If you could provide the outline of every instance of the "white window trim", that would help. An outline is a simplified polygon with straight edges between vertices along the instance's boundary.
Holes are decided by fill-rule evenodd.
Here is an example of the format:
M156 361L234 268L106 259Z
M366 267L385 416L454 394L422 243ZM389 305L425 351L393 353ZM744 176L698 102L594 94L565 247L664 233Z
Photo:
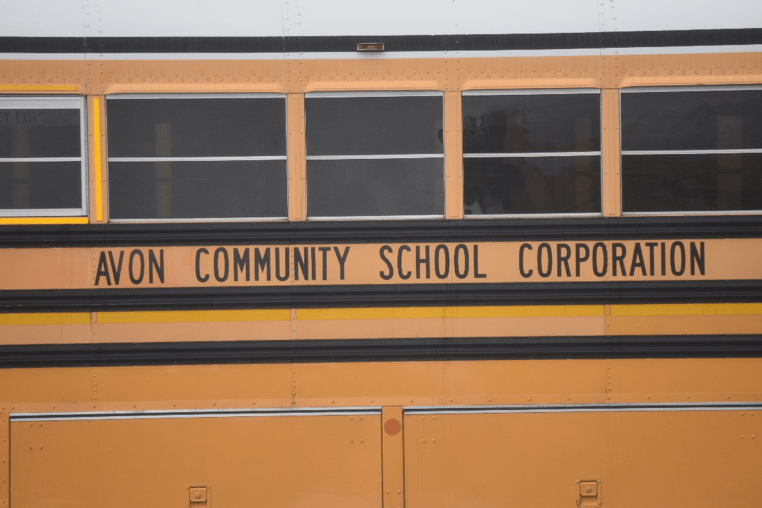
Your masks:
M88 177L88 158L87 139L88 123L85 97L80 96L58 97L34 97L0 96L0 110L13 109L79 109L80 115L80 157L19 157L0 158L0 163L17 162L69 162L80 161L80 176L81 208L50 208L0 209L0 217L60 217L87 216L89 207Z

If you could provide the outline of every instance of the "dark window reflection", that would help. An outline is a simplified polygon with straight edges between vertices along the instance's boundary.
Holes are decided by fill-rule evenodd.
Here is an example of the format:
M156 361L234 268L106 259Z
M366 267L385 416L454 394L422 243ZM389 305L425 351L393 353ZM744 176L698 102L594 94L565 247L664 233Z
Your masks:
M476 153L518 153L600 151L600 94L478 95L463 97L463 150L465 154Z
M340 97L306 97L307 211L309 217L357 217L431 215L441 216L444 212L443 95L413 95L365 96L359 95ZM322 156L331 159L313 159Z
M287 181L285 161L257 161L193 162L184 162L114 163L109 164L110 188L109 198L110 216L115 219L163 219L262 217L287 217Z
M81 99L30 99L29 106L47 102L50 107L22 108L16 107L28 99L14 98L8 102L5 98L3 104L13 109L0 109L0 209L13 210L20 215L28 215L30 210L46 210L53 214L68 213L81 215L84 198L82 190L83 180L83 133Z
M674 92L661 91L653 92L621 93L622 150L697 150L762 148L762 90L739 90L734 91L696 91Z
M108 148L110 157L168 157L263 156L286 156L285 128L285 98L210 98L196 99L166 98L162 99L113 99L108 101Z
M600 185L600 157L594 156L574 157L549 157L464 159L464 211L466 215L497 214L578 213L601 213Z
M308 97L305 104L306 112L306 144L308 156L343 155L443 154L442 133L443 101L441 96L391 96L387 97Z
M307 167L308 215L314 217L327 217L417 215L440 215L444 214L443 158L429 159L405 159L309 161Z
M35 157L79 157L81 153L81 140L80 109L0 109L0 158Z
M286 155L286 106L284 97L240 97L112 99L108 103L109 157L126 159L146 157L161 159L204 157L281 158ZM154 162L126 161L109 163L109 200L110 216L115 219L185 219L282 218L288 216L286 160L260 160L161 160Z
M600 156L575 155L580 152L600 152L600 94L475 95L463 97L464 203L464 214L469 215L568 213L600 213ZM553 153L559 155L551 157L500 157L494 155L511 153Z
M692 155L626 155L622 157L622 203L624 212L733 211L743 211L762 210L762 154L718 154Z
M0 162L0 209L78 209L82 207L81 176L81 164L78 160L74 162Z

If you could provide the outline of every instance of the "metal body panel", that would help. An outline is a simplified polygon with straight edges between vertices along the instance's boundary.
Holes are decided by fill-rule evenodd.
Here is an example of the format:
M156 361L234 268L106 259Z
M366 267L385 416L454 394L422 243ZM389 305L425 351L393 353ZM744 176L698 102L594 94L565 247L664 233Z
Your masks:
M601 12L608 20L606 30L629 31L690 30L736 28L749 28L759 26L759 21L762 17L762 7L759 3L740 0L736 0L719 5L711 0L692 1L688 0L671 0L667 3L656 0L610 0L601 6Z
M17 4L9 2L3 2L3 15L0 21L0 35L7 37L81 37L85 36L86 9L89 3L81 0L34 0Z
M110 1L93 4L76 0L58 1L37 0L13 7L0 22L0 32L7 36L127 37L270 36L413 35L532 33L585 33L611 31L647 31L751 28L762 14L759 3L737 0L720 4L706 0L697 3L683 0L635 2L618 0L600 4L593 0L560 3L546 0L529 4L516 2L508 4L494 0L462 1L442 3L430 0L411 3L399 0L379 6L342 0L297 2L260 1L254 4L240 0L226 0L213 6L201 1L188 2L180 10L174 2L144 0L126 3Z
M259 0L255 2L248 2L244 0L225 0L211 4L202 0L192 0L180 6L170 1L162 1L140 0L127 3L112 0L98 4L98 18L90 23L86 36L97 37L154 37L223 36L227 37L244 36L272 37L283 36L283 25L284 11L282 2L275 0Z
M18 422L11 425L14 438L11 449L13 503L24 507L40 503L75 504L81 506L188 506L188 488L206 486L211 505L228 506L260 505L265 506L377 506L380 500L380 415L360 415L308 416L77 421Z
M629 359L446 361L415 361L217 365L187 365L0 369L0 407L11 413L94 411L121 411L323 407L436 406L444 407L557 404L674 403L730 403L762 401L762 381L759 376L760 358L710 358L666 359Z
M659 506L702 506L708 499L714 506L730 499L732 506L753 507L758 500L760 415L760 359L713 359L406 362L81 368L0 370L0 418L10 419L10 486L15 504L74 500L84 506L136 504L174 506L187 502L187 488L207 487L210 502L234 505L252 501L272 506L377 505L381 496L393 506L490 506L512 502L535 507L575 502L579 481L598 481L603 503L639 507L658 494Z
M3 36L52 37L189 36L283 36L281 1L273 0L259 0L255 3L238 0L224 0L213 5L206 2L194 0L185 3L181 9L172 1L137 0L128 3L111 0L94 3L77 0L33 0L7 9L0 23L0 32Z
M311 1L295 4L293 9L298 16L291 16L286 25L292 35L308 36L331 35L431 35L456 34L537 33L595 32L599 30L598 21L597 2L593 0L560 3L548 0L528 4L517 2L508 3L497 0L488 0L444 2L428 1L410 3L400 0L373 5L342 0L331 0L326 2Z
M754 411L633 413L612 411L602 413L486 414L452 415L444 414L406 415L405 422L406 491L408 507L521 505L526 506L573 506L579 494L578 481L598 481L603 505L622 507L653 506L727 506L752 507L758 504L761 492L758 484L760 448L757 438L762 427Z
M192 60L193 56L173 55L138 55L139 59L102 60L90 63L79 60L37 60L27 53L17 53L3 63L5 75L0 77L0 93L96 94L145 93L280 93L299 94L316 91L409 91L436 90L450 92L477 90L550 88L555 89L609 89L648 86L745 85L758 85L762 79L762 53L758 51L745 53L717 53L721 48L708 47L695 54L653 54L656 50L652 48L635 55L603 56L549 56L541 54L534 57L496 58L472 57L458 61L433 53L424 58L407 58L401 53L380 59L368 58L349 60L310 59L308 54L298 55L299 60L243 60L245 55L227 54L225 60L215 60L213 55L205 55L203 60ZM618 120L618 116L610 117L604 100L603 122ZM446 140L446 144L460 139L459 132L451 131L453 137ZM293 136L298 139L298 130L293 130ZM604 140L603 151L608 149Z

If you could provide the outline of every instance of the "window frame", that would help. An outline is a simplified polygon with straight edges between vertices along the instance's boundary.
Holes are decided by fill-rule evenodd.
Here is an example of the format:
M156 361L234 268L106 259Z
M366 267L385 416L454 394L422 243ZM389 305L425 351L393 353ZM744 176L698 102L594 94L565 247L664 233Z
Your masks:
M289 147L288 126L288 95L284 93L274 93L270 92L262 93L254 92L250 93L157 93L139 94L131 93L106 95L105 99L106 113L106 141L105 145L107 173L110 162L124 163L177 162L224 162L247 161L286 161L286 215L275 217L240 217L206 218L201 217L187 218L144 218L140 219L112 218L110 213L111 199L108 200L109 208L109 222L114 223L192 223L233 222L283 222L289 220L289 182L288 151ZM210 99L275 99L283 99L285 154L281 156L213 156L191 157L112 157L108 155L108 101L115 100Z
M531 88L533 89L490 89L466 90L461 93L461 101L467 96L563 95L597 94L599 98L599 125L601 129L600 149L596 151L562 152L481 153L467 154L463 149L463 160L470 158L510 158L533 157L579 157L590 156L599 158L600 186L599 192L601 212L559 213L483 214L475 215L463 213L463 217L470 220L491 219L561 218L582 218L603 217L604 182L603 175L603 144L604 140L602 131L603 119L602 89L594 88L565 88L543 89ZM463 174L463 184L465 187L465 174ZM461 104L461 122L463 117ZM461 135L461 148L463 148Z
M0 163L27 162L80 162L80 178L81 208L34 208L18 209L0 208L0 217L6 218L11 217L88 217L89 201L88 182L89 178L88 167L89 154L87 145L88 121L86 97L82 96L0 96L0 110L13 109L78 109L80 122L80 157L0 157Z
M622 94L637 93L648 93L661 92L665 93L686 92L714 92L753 90L758 90L762 93L762 85L698 85L696 86L636 86L619 89L619 106L620 146L623 147ZM649 216L653 217L664 216L714 216L737 215L762 215L762 208L755 210L683 211L661 212L624 212L624 179L622 170L620 169L620 195L622 199L620 206L620 212L622 216ZM719 155L748 154L755 153L762 154L762 148L754 149L721 149L699 150L626 150L620 148L620 168L623 167L623 156L628 155Z
M446 176L444 138L446 113L445 109L444 92L435 90L423 90L419 91L405 90L371 91L365 90L343 91L309 92L304 94L305 102L304 124L305 142L305 169L306 181L304 198L307 221L347 221L370 220L421 220L444 219L446 215ZM439 97L442 102L442 127L443 131L442 154L391 154L337 155L322 155L310 156L306 147L307 127L306 101L311 98L371 98L374 97ZM309 181L307 164L311 160L321 160L325 161L336 160L393 160L396 159L442 159L442 199L443 205L441 214L409 215L381 215L359 216L309 216L308 189Z

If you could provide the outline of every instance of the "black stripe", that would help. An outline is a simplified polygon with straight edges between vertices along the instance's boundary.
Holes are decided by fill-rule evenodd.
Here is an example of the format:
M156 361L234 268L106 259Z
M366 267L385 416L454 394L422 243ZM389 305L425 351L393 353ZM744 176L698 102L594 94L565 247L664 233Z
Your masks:
M210 53L355 52L358 43L377 42L383 43L387 52L430 51L467 51L590 49L646 47L720 46L762 44L762 29L758 28L741 29L689 30L620 32L517 34L400 35L281 37L28 37L0 37L0 53Z
M283 37L91 37L86 39L87 53L94 53L283 53L285 49L285 42Z
M367 339L219 342L83 344L0 346L0 368L111 366L226 364L262 364L295 363L419 361L561 359L664 358L738 358L762 356L762 335L714 335L704 336L542 337Z
M5 53L86 53L87 50L85 38L69 37L0 37L0 52Z
M393 243L512 241L528 241L680 239L762 238L762 216L740 216L666 217L644 217L539 219L370 221L250 223L136 224L3 226L0 230L0 248L45 247L88 247L214 245L244 245L388 242Z
M602 32L602 42L601 47L610 48L657 47L715 46L762 44L762 28L750 28L748 29L693 30L653 31L623 32Z
M438 306L625 304L648 303L725 303L762 302L762 281L641 281L635 282L522 283L486 284L449 284L318 286L119 289L35 290L0 291L0 312L84 312L136 310L249 309L359 307Z

